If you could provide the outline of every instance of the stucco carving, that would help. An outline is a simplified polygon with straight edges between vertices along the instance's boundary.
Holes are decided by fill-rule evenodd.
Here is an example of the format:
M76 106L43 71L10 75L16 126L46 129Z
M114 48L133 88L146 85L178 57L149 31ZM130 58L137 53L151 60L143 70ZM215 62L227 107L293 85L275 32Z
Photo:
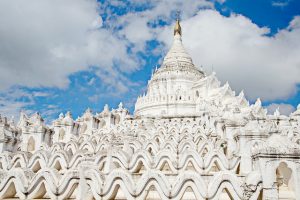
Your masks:
M246 99L243 91L236 95L227 82L222 86L214 73L207 74L195 66L182 44L181 31L175 31L174 42L160 68L156 69L148 85L147 92L138 98L135 107L135 112L132 116L122 103L115 109L110 109L107 104L100 113L94 113L89 109L80 117L75 120L70 112L61 115L50 125L46 125L39 113L29 116L22 112L18 124L0 115L0 199L18 198L23 199L45 198L58 199L203 199L278 199L278 197L287 197L293 200L300 196L300 134L300 106L289 116L283 116L277 111L272 115L268 115L259 98L252 106ZM284 184L279 184L281 180L285 180Z

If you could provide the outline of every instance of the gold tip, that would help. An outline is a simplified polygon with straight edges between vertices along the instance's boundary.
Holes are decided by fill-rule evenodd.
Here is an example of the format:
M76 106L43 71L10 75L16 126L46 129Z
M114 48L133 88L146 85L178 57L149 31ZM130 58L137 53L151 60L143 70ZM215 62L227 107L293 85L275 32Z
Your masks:
M179 19L177 19L176 22L174 29L174 34L175 36L178 32L179 35L182 35L182 33Z

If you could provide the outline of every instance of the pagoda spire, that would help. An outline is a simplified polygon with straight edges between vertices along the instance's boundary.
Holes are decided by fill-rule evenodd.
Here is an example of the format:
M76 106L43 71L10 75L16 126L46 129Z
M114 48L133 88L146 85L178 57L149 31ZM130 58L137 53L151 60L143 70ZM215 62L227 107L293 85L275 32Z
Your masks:
M177 12L176 23L174 29L174 35L179 34L181 37L182 33L180 22L180 14L178 10Z

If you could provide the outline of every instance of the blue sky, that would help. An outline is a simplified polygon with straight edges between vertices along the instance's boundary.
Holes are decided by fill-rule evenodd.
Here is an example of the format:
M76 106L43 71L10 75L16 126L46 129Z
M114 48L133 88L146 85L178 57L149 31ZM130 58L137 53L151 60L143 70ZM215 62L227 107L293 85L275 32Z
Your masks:
M89 0L55 0L37 1L5 0L0 2L0 47L0 114L10 117L17 116L20 110L25 110L28 114L39 111L49 124L61 112L71 111L74 117L80 116L88 107L95 112L101 112L106 103L112 108L116 108L120 101L133 113L136 98L145 91L152 70L160 64L172 41L172 30L177 9L181 12L184 44L192 56L196 65L203 68L209 74L214 70L223 84L226 80L237 93L243 89L251 104L260 96L264 106L269 108L271 113L278 105L284 114L295 110L300 101L300 0L224 0L216 1L196 0L161 0L103 1Z

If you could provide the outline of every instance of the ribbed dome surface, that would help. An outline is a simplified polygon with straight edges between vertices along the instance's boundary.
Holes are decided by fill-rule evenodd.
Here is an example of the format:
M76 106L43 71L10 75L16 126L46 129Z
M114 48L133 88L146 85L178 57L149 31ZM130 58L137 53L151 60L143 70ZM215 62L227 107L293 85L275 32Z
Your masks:
M174 36L173 44L164 59L161 67L154 73L152 78L149 82L156 82L157 80L166 79L186 79L191 81L195 81L198 80L204 76L203 72L197 68L195 66L190 55L187 52L184 47L182 41L181 36L177 31Z
M188 53L186 51L182 43L181 35L177 33L174 37L174 40L172 46L164 59L163 64L163 66L169 67L172 66L188 66L193 67L194 65L192 59Z

